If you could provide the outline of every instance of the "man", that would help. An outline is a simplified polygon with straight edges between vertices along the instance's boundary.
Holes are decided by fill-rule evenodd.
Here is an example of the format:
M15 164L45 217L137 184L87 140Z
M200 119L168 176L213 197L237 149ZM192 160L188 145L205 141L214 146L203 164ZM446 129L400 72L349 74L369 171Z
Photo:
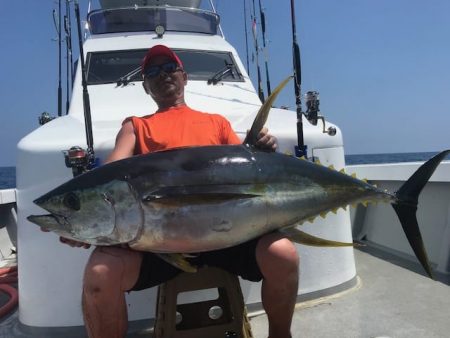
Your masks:
M187 83L187 75L183 69L182 63L175 53L165 46L159 45L150 48L143 61L142 68L144 89L158 105L157 113L142 118L132 117L125 120L117 136L115 147L105 162L110 162L140 154L177 147L229 144L239 144L240 140L232 130L228 121L220 115L197 112L189 108L184 101L184 88ZM85 324L90 337L124 337L127 329L127 313L124 292L143 289L158 285L174 277L180 271L151 253L134 251L127 248L117 247L98 247L93 251L85 270L82 301ZM299 260L295 246L287 239L276 233L272 233L232 248L204 253L188 260L195 265L205 264L220 267L253 281L263 280L262 289L262 302L268 316L270 338L290 338L290 328L297 293ZM265 149L276 150L276 140L264 128L260 133L257 146ZM80 243L62 239L66 243L73 246L87 246Z

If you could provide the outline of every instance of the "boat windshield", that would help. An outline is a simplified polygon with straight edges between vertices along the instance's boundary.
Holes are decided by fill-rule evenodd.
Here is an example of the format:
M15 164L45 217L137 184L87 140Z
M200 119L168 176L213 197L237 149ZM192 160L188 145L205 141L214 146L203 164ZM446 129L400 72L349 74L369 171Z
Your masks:
M122 8L118 8L103 10L96 10L89 13L88 18L89 30L91 34L119 33L126 32L155 31L155 27L162 26L168 31L200 33L216 35L219 23L219 16L211 12L199 9L162 6L153 6L155 7Z
M124 84L135 81L142 81L141 71L132 72L139 68L141 64L147 49L140 49L138 50L106 51L107 52L91 52L87 54L87 81L88 85L93 85L111 83L120 83ZM181 50L173 49L181 60L190 80L208 81L227 68L232 69L226 74L220 77L220 81L225 82L243 82L243 77L236 64L231 52L192 50Z

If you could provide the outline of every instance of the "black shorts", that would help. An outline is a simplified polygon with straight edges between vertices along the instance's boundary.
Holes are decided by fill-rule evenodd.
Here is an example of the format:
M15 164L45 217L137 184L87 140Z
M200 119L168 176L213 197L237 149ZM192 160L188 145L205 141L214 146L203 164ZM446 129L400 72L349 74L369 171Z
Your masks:
M190 263L197 267L208 266L221 268L229 272L240 276L244 279L256 282L262 280L262 275L256 261L256 246L259 239L258 238L230 248L202 253L193 258L186 258ZM135 285L130 291L136 291L156 286L173 278L182 271L160 258L155 253L144 252L140 270L140 275Z

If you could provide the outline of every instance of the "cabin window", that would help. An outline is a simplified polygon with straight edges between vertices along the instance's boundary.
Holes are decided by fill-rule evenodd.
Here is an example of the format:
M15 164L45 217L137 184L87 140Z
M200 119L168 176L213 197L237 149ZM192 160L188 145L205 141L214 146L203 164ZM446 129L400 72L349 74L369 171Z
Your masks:
M147 50L137 50L111 51L103 52L89 52L86 59L87 73L87 81L88 85L92 85L112 83L142 81L140 66ZM181 60L185 70L188 74L189 81L207 81L214 82L215 80L223 82L244 82L243 77L231 53L229 52L204 51L194 50L180 50L174 49Z
M217 14L198 9L177 7L175 8L157 6L155 7L139 7L138 11L134 7L128 8L118 8L103 10L97 10L89 13L88 17L89 29L92 34L103 34L110 33L131 32L154 31L156 26L161 25L168 31L198 33L216 35L219 22L219 17Z

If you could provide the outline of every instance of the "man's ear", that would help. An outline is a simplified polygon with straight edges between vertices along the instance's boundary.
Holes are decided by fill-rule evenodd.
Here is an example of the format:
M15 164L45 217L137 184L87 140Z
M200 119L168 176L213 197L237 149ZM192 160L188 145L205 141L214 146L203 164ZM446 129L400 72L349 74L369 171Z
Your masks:
M149 96L150 94L150 92L147 86L145 79L144 79L142 83L142 85L145 91Z
M183 70L183 75L184 83L186 86L188 78L188 77L187 73Z

